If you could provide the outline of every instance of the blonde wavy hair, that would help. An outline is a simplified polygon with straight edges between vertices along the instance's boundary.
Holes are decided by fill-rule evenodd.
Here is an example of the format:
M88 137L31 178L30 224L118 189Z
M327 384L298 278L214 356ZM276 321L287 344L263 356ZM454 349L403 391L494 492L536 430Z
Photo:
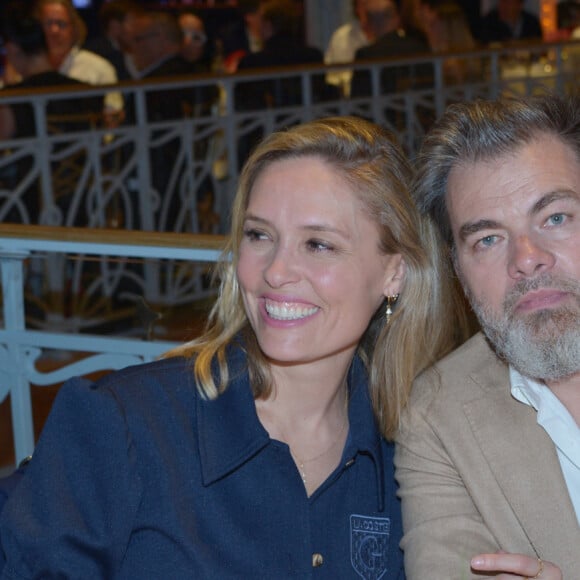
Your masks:
M52 5L54 4L63 6L68 14L73 31L73 45L80 48L84 43L87 37L87 27L84 21L76 9L71 0L37 0L34 6L34 13L37 18L41 19L42 8L46 5Z
M386 323L384 304L377 310L359 344L358 352L369 372L369 391L378 425L385 437L392 439L398 429L400 413L407 401L412 382L418 374L454 347L463 336L462 300L456 300L456 288L442 251L438 234L429 221L419 216L410 193L412 172L404 153L391 134L377 125L355 117L336 117L316 120L270 135L254 151L244 166L232 210L231 233L216 272L220 282L219 296L210 314L205 334L170 352L167 356L195 357L193 369L201 395L210 399L218 397L227 387L230 379L225 350L237 334L241 334L247 354L250 379L255 398L267 398L273 387L269 364L262 353L245 313L236 273L245 215L254 183L266 167L286 158L318 157L342 174L379 229L382 252L386 254L401 254L406 262L404 287L395 307L390 323ZM212 372L213 361L217 362L217 383Z

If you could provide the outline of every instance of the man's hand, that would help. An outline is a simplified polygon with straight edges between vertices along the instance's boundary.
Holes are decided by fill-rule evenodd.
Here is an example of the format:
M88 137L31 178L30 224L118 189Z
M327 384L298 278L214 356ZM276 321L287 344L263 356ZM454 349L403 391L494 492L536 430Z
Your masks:
M555 564L544 561L538 558L521 554L514 554L503 552L499 552L494 554L481 554L474 557L471 561L471 567L475 571L497 572L496 579L505 580L520 580L524 579L535 580L563 580L562 571Z

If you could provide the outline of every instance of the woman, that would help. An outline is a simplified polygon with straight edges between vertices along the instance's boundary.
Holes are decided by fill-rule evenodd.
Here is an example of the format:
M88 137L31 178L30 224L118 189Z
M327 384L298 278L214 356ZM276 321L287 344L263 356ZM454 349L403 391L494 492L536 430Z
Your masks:
M7 503L0 522L0 540L8 561L2 578L50 576L97 578L306 578L316 574L325 578L404 578L400 549L401 524L392 464L393 446L380 436L393 437L413 377L453 345L453 292L447 289L434 230L420 220L409 194L410 169L399 146L381 128L354 117L318 120L268 137L253 153L243 171L233 210L232 234L219 267L221 289L204 335L153 364L125 369L94 384L74 379L61 389L25 477Z

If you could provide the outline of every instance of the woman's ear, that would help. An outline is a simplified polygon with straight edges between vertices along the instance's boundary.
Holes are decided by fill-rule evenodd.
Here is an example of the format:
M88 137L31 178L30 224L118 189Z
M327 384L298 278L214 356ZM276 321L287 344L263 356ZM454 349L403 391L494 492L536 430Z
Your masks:
M403 257L399 253L394 255L390 256L390 261L387 269L383 291L384 296L391 296L399 294L403 288L406 274L406 263Z

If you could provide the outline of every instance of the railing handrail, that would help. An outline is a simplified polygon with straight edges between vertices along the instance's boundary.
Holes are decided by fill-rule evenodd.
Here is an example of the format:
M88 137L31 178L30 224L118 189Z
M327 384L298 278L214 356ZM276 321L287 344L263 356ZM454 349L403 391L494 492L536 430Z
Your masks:
M244 69L233 73L205 72L176 76L124 80L114 84L94 86L64 85L52 87L35 87L33 94L38 97L77 94L89 96L97 96L114 89L120 92L128 92L136 88L146 89L162 86L168 89L180 87L184 85L192 86L223 82L235 84L252 80L266 80L295 75L297 73L327 73L344 69L345 65L354 70L367 68L367 66L412 64L455 57L476 58L494 55L507 55L521 51L540 52L567 47L580 47L580 39L571 39L564 41L518 41L493 47L477 47L467 50L452 50L434 53L428 52L419 54L385 57L333 64L317 64L313 63L260 68ZM0 103L21 102L32 94L30 88L25 89L13 88L8 85L0 93Z
M214 261L222 252L226 238L222 235L212 234L161 232L99 228L84 228L53 226L10 224L0 224L0 254L10 251L54 251L55 245L62 251L71 251L75 253L100 254L113 253L120 256L149 257L159 257L160 252L169 249L185 251L172 253L172 257L183 259L183 252L190 259L188 252L195 251L208 256L207 261Z

